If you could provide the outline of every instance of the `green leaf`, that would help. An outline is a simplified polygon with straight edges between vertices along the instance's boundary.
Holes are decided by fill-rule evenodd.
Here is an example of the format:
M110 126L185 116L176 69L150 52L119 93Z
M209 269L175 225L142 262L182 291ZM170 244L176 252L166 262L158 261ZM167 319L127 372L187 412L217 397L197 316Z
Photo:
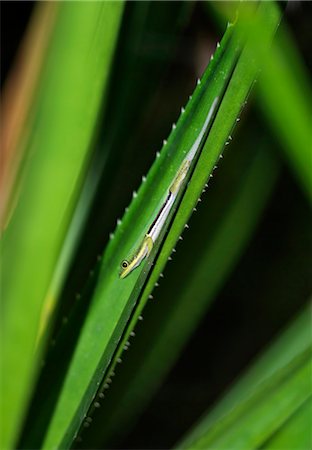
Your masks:
M55 306L56 298L50 296L49 290L64 238L68 228L84 174L101 104L106 95L106 87L123 5L120 1L116 3L59 3L52 37L29 120L29 132L24 138L25 158L20 176L20 183L17 202L2 240L2 294L4 301L1 319L1 338L5 345L3 350L1 371L3 379L2 389L3 418L2 448L10 448L17 437L27 402L31 393L40 359L41 344L39 335L46 326L46 321Z
M114 60L107 101L96 144L96 148L79 201L77 214L80 223L88 222L79 243L79 250L74 256L74 266L72 270L75 279L86 279L87 275L105 244L116 223L116 218L122 214L129 199L129 191L120 185L120 180L126 178L128 187L138 188L143 173L128 168L134 158L139 157L141 164L146 156L151 160L149 152L142 154L142 124L146 119L146 112L150 107L155 90L158 88L165 69L176 44L181 27L185 25L181 18L185 19L192 5L187 2L180 3L164 2L132 2L127 4ZM77 291L78 282L64 294L64 301L68 303L68 298L72 298ZM154 43L155 37L161 40L165 39L166 45L159 56L157 51L158 45ZM146 47L152 47L153 52L146 52ZM120 164L120 154L122 154L124 163ZM150 163L145 162L145 167ZM91 201L92 207L89 213Z
M98 283L74 354L44 443L44 447L66 447L70 445L84 419L88 409L93 401L96 408L99 402L95 395L100 392L102 379L109 376L110 364L134 307L147 280L147 287L144 291L143 300L144 303L170 253L195 205L208 177L221 153L249 92L259 66L259 61L250 60L250 49L245 48L240 56L241 38L230 27L194 94L156 161L117 229L104 254ZM172 225L166 224L159 239L149 257L125 279L119 279L120 262L132 253L142 241L143 237L160 208L187 152L204 129L208 112L215 99L218 99L219 108L208 135L186 191L179 193L180 204L171 211L175 214ZM267 27L264 34L264 46L269 43L277 26L280 14L274 5L260 5L267 13ZM168 229L169 233L158 255L165 233ZM152 268L152 262L156 260L156 265Z
M224 192L209 192L208 197L191 220L190 229L183 243L178 246L174 261L166 270L165 278L161 282L160 292L155 292L155 299L146 306L143 323L135 338L130 338L131 348L121 367L116 367L116 377L108 392L99 412L95 411L92 423L82 435L84 445L94 448L109 444L112 436L117 438L126 433L158 387L177 359L187 341L227 278L251 237L275 184L277 173L277 164L268 151L266 142L259 142L255 150L255 154L250 154L249 149L254 137L255 130L252 126L247 133L249 137L240 139L239 150L236 146L232 149L233 153L227 155L218 172ZM135 314L142 314L144 304L140 303ZM127 348L128 332L122 342ZM223 206L223 214L219 218L220 202ZM131 321L127 328L131 331L134 325ZM240 156L240 149L245 150ZM174 285L174 295L171 294ZM265 171L266 177L261 176Z
M56 326L44 359L44 363L19 444L21 448L39 448L52 413L84 318L89 296L97 276L98 268L92 270L93 275L89 275L89 268L98 255L98 248L116 223L115 219L122 204L128 200L128 191L120 189L120 179L125 178L121 171L124 165L120 165L120 151L125 159L132 157L136 147L140 151L142 146L136 144L136 134L141 134L141 115L145 121L146 111L151 95L159 85L179 34L187 19L187 15L192 4L185 2L181 3L147 2L132 2L127 4L121 27L119 39L110 80L109 95L106 103L104 117L100 125L101 130L96 142L96 152L91 162L67 236L62 248L62 253L57 270L62 278L66 273L61 264L67 265L66 254L74 260L74 266L70 274L71 283L62 292ZM96 197L92 215L81 239L79 251L73 256L70 250L77 242L82 223L86 221L95 190ZM88 288L79 296L76 280L82 279L85 266L89 277ZM166 37L166 49L162 50L161 57L158 53L158 45L154 44L155 36L162 40ZM155 46L156 55L145 51L149 41ZM127 171L127 183L131 186L134 173ZM55 275L56 284L60 282ZM99 201L100 209L95 203ZM94 219L94 209L97 214ZM130 143L128 137L131 132ZM35 420L36 427L32 426Z
M201 156L198 163L198 175L191 180L187 191L182 201L179 212L172 225L154 269L148 282L143 294L143 298L146 301L165 266L177 240L177 236L180 236L190 216L205 185L207 178L207 168L211 174L224 146L228 144L232 138L231 133L241 112L242 107L246 104L246 100L256 78L260 65L260 61L253 52L253 40L248 37L244 36L244 26L245 22L243 20L243 28L238 21L238 32L240 45L243 49L240 55L227 87L215 121L207 139ZM262 34L262 42L263 48L267 50L273 37L280 20L280 11L274 3L267 5L261 4L257 9L253 18L255 22L259 21L263 24L265 23ZM222 73L222 68L219 68L219 72ZM245 11L244 7L241 11ZM244 39L242 43L240 39Z
M161 206L167 191L187 151L197 137L211 104L214 94L205 90L205 86L221 63L220 58L225 50L221 47L213 63L209 68L205 79L197 89L192 100L186 109L159 158L157 158L145 182L140 188L122 222L117 228L115 236L110 242L104 254L98 284L70 367L53 417L49 428L44 446L68 446L74 437L97 391L128 320L131 312L143 286L152 262L151 258L125 279L119 279L120 263L140 242L151 220ZM230 76L236 53L231 51L232 59L222 63L229 66L228 76ZM218 77L215 84L221 93L224 88L224 81ZM238 46L231 44L232 49Z
M294 450L302 450L311 448L312 444L311 418L312 416L312 398L310 398L298 409L292 415L276 432L267 442L265 442L261 448L266 449L282 449L291 448Z
M311 364L310 305L299 316L271 346L238 381L212 411L206 415L192 431L178 444L177 448L257 448L262 445L294 414L311 398L310 385Z
M248 34L253 51L262 62L262 67L258 78L257 99L269 126L278 139L288 162L309 200L312 198L312 178L310 173L312 137L311 127L312 111L312 91L308 71L294 44L290 31L287 27L287 23L282 23L269 51L263 45L263 28L266 22L266 17L259 15L259 20L253 20L251 16L253 13L247 2L241 10L244 16L243 24L244 32ZM232 14L236 7L235 2L209 2L209 8L216 16L219 22L223 22Z
M300 60L292 47L292 42L284 26L273 43L270 53L264 56L264 67L259 77L258 99L267 118L267 123L278 138L287 160L310 202L312 201L311 151L312 143L312 133L311 129L312 115L312 94L311 87L306 80L306 76ZM259 48L260 30L254 29L255 48Z

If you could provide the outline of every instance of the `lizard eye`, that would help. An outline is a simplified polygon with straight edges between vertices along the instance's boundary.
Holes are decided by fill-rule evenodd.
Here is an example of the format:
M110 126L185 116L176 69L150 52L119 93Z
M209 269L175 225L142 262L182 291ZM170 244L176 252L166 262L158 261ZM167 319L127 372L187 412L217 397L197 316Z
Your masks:
M129 266L129 262L127 260L123 260L121 264L121 267L124 269L128 267Z

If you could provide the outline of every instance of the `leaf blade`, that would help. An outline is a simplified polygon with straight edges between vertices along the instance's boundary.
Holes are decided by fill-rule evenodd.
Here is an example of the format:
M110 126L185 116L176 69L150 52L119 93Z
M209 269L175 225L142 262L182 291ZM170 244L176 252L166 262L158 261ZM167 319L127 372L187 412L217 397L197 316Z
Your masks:
M47 298L49 286L79 188L87 160L96 118L99 112L101 98L105 90L122 6L111 5L111 22L105 30L101 24L104 9L107 13L110 6L83 4L77 5L63 4L59 6L54 31L40 84L29 120L33 130L26 137L26 160L22 168L21 188L17 204L2 240L2 259L5 263L2 268L3 294L5 301L2 319L2 338L5 343L2 361L4 378L3 383L3 407L6 412L2 447L9 448L17 437L24 410L30 394L39 360L38 337L42 310L48 317L55 304L56 298ZM93 85L87 83L90 73L95 76ZM49 183L50 179L58 180L55 184ZM81 121L85 121L85 128L81 127ZM30 254L34 264L29 264ZM12 375L18 376L18 382ZM65 44L63 38L66 34Z
M249 446L254 448L264 443L288 417L298 409L310 397L309 386L309 375L311 371L311 344L309 328L310 305L299 315L280 337L276 339L268 350L261 355L246 373L230 390L211 412L207 414L181 442L177 444L177 448L206 448L210 446L218 445L222 448L239 448L239 446ZM243 429L251 431L243 433Z

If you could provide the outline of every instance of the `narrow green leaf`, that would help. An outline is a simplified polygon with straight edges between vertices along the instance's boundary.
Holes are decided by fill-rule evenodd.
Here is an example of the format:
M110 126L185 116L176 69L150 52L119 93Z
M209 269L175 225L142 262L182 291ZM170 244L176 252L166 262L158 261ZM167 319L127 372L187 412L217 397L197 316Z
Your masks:
M245 5L242 11L245 17L243 21L244 32L249 34L253 51L262 61L262 70L258 77L259 81L257 91L259 103L270 127L277 137L288 161L304 191L311 202L312 195L311 158L312 136L311 128L312 116L312 92L309 74L301 57L293 41L290 31L287 27L287 23L283 22L268 53L263 45L263 29L266 25L266 17L259 16L259 20L254 21L251 16L252 10ZM224 22L233 12L237 6L229 2L209 2L209 9L216 15L218 22Z
M151 220L161 206L167 191L186 152L195 140L204 121L213 99L212 94L207 93L203 86L212 78L212 74L220 64L219 58L224 53L221 47L213 65L209 67L205 80L197 89L192 100L186 109L159 158L157 158L145 182L140 188L122 222L117 228L115 236L111 241L104 255L98 285L70 368L68 373L60 399L50 425L44 447L68 446L74 437L100 384L128 320L131 312L143 286L152 262L151 258L125 279L119 279L120 263L140 242ZM215 81L220 94L224 88L224 80L219 78ZM222 64L230 64L229 77L231 73L231 66L235 61L235 55L230 62L226 61ZM203 109L198 108L204 98ZM184 126L191 123L192 127Z
M80 187L95 129L96 122L105 91L122 10L122 2L85 3L73 4L64 2L59 4L53 33L29 123L29 134L24 137L26 156L21 173L18 200L2 240L2 289L3 305L1 317L1 338L4 343L1 368L3 421L2 448L10 448L17 437L27 402L31 393L37 368L40 363L40 333L53 309L56 299L49 297L49 287Z
M312 119L312 95L311 86L307 85L304 78L297 73L301 73L300 60L291 54L289 39L285 32L273 44L270 54L264 56L265 60L264 69L259 78L259 100L273 132L278 136L287 159L293 169L294 173L310 201L312 201L311 150L312 146L312 133L311 129ZM254 30L255 48L259 48L259 30Z
M155 292L155 304L149 304L138 336L134 338L130 337L131 348L121 367L112 368L117 376L107 394L100 412L94 411L93 421L89 429L90 433L82 435L83 443L95 448L109 442L112 437L119 437L129 429L177 359L185 344L228 276L248 242L275 184L278 166L266 148L266 143L260 141L253 156L248 150L254 137L253 127L247 139L240 140L240 148L244 147L244 153L240 156L237 148L233 148L235 155L227 155L225 165L236 173L223 195L224 214L217 222L213 216L220 207L220 193L213 199L210 194L195 216L195 224L190 221L191 245L186 242L178 246L173 264L177 275L173 277L171 270L161 283L161 292ZM128 331L122 341L123 347L127 348L128 335L135 323L134 319L128 326ZM142 314L144 305L142 301L138 306L136 314ZM222 163L219 175L225 180ZM202 237L195 241L194 235ZM174 286L174 296L172 296L172 286ZM200 225L196 220L201 217ZM265 171L266 177L262 176Z
M312 406L312 398L310 397L283 425L267 442L265 442L261 448L271 450L275 449L277 450L289 448L293 450L305 450L312 447L312 432L311 428Z
M289 417L297 411L311 396L310 387L311 365L310 307L309 305L300 315L256 362L210 413L200 421L198 425L178 444L176 448L257 448L275 433Z
M76 214L78 220L72 225L77 234L87 221L87 224L79 241L79 251L75 254L71 278L85 279L87 275L84 271L85 266L88 272L102 249L122 212L129 199L129 191L120 185L120 179L127 178L127 186L138 186L142 174L128 168L129 164L139 153L140 161L144 160L141 150L142 121L146 120L146 111L152 103L152 97L159 85L181 30L181 17L187 18L187 13L193 5L187 2L177 3L167 2L129 2L126 7L119 39L115 54L107 101L96 143L96 151L88 170L87 178L80 196ZM157 51L158 45L154 43L155 39L165 39L166 43L160 58ZM72 282L72 291L66 290L63 300L74 297L78 285ZM153 43L157 49L151 52L146 52L146 47L150 48ZM123 164L120 164L120 154L123 154ZM90 213L90 202L92 205Z
M54 285L60 285L60 279L66 275L67 257L74 259L74 266L70 276L71 282L62 293L59 315L53 336L44 358L45 362L38 381L19 444L21 448L39 448L56 401L85 313L89 295L85 289L82 295L74 280L82 279L83 267L90 267L90 258L93 264L98 254L99 242L106 238L115 224L115 218L121 205L128 199L127 189L120 190L120 179L124 179L119 170L127 164L120 165L120 153L126 159L133 156L137 134L141 134L142 116L144 121L150 97L160 83L182 27L186 25L187 18L192 4L185 2L180 3L150 2L130 2L126 6L111 74L108 99L105 106L105 117L101 121L100 134L97 138L96 152L90 165L69 230L64 243L54 279ZM77 237L88 215L88 211L96 191L96 198L100 200L100 208L94 205L88 225L81 239L79 251L73 256L71 248L77 245ZM98 272L97 268L93 268L87 284L93 286ZM150 41L156 49L151 53L144 50ZM128 170L127 184L131 187L133 173ZM160 56L155 40L160 39L162 51ZM166 49L162 44L165 36ZM94 209L97 214L94 219ZM35 421L36 427L32 426Z
M253 41L246 36L244 40L246 43L243 48L224 95L222 103L219 108L218 115L208 136L197 167L198 172L196 177L194 176L190 182L189 187L183 199L178 213L172 225L154 269L145 289L143 295L145 302L151 293L158 278L169 258L178 236L182 234L184 227L188 220L206 183L207 177L207 168L211 174L224 146L229 143L232 139L231 133L240 115L241 109L245 103L257 75L260 65L260 61L253 52ZM262 34L262 42L263 48L267 50L270 44L280 20L280 12L274 3L266 5L262 4L257 9L254 18L255 22L259 21L265 24ZM244 36L239 21L238 23L238 34Z
M204 435L199 438L197 442L192 442L189 448L198 448L202 449L213 448L227 449L258 448L268 436L275 432L282 423L289 418L289 415L306 401L309 394L309 384L310 366L309 361L311 357L311 351L301 358L299 363L292 364L270 379L270 382L263 386L247 401L239 406L230 414L224 418ZM186 448L182 446L178 448Z

